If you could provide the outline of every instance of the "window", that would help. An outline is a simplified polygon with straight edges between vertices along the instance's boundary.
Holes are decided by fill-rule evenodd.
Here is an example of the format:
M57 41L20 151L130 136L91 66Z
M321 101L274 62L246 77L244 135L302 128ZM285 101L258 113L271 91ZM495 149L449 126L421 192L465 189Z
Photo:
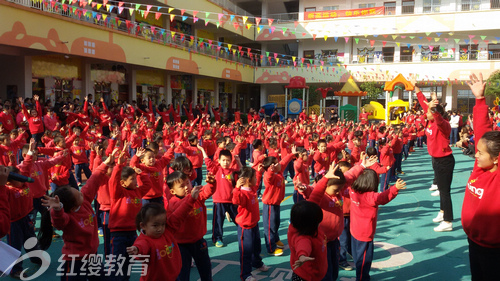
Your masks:
M402 3L402 14L413 14L414 12L415 1L413 0L404 0Z
M461 9L462 11L466 11L479 10L480 8L481 1L479 0L462 0Z
M408 47L407 46L403 46L401 47L400 48L400 61L403 62L412 62L413 47L412 46Z
M303 53L303 57L306 59L315 59L314 52L314 50L305 50Z
M436 46L422 46L421 51L421 56L422 54L421 60L424 61L438 61L439 57L439 53L440 47L439 45L434 45Z
M337 49L332 49L334 50L321 50L321 56L320 60L321 60L325 62L337 62Z
M316 10L316 8L314 7L307 7L306 9L305 7L305 12L315 12Z
M423 12L426 13L439 13L440 11L441 0L424 0L423 5Z
M363 4L359 4L359 8L361 9L362 8L370 8L375 7L375 3L367 3Z
M477 60L478 54L478 45L476 44L471 44L469 45L460 45L460 51L459 49L460 56L460 60L462 61Z
M475 100L476 100L471 90L458 90L457 93L457 109L460 113L465 114L465 113L469 114L472 113L474 105L475 105Z
M327 11L338 10L339 8L339 6L324 6L323 9L323 11Z
M385 15L395 15L396 13L396 2L385 2L384 5L385 11Z
M492 9L496 9L500 8L500 0L490 0L490 8Z
M394 52L395 48L393 47L383 47L382 49L383 57L383 61L386 62L393 62L394 60Z
M488 46L489 60L496 60L500 59L500 44L489 44Z
M357 49L358 53L358 63L373 63L374 59L375 48L368 49L366 47L362 49L359 48Z

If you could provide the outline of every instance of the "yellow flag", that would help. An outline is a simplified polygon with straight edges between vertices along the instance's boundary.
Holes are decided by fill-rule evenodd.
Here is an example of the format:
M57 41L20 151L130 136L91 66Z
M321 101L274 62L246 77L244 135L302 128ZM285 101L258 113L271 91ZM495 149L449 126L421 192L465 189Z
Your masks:
M400 42L396 42L396 44L399 48L400 46Z
M296 57L292 56L292 59L294 63L296 59Z
M97 10L99 10L102 6L102 4L97 4Z
M248 19L248 16L243 16L243 18L242 16L243 20L244 25Z
M107 17L107 15L106 14L102 14L103 21L105 21Z
M228 49L231 50L232 44L228 44Z
M170 13L175 9L173 8L169 8L168 11L168 13Z
M276 62L279 63L279 60L281 59L277 58L276 57Z

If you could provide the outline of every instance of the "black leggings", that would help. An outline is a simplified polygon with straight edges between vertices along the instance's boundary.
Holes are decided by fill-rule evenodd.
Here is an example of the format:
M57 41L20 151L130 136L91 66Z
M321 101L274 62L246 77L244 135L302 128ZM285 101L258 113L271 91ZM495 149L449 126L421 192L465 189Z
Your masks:
M435 180L437 184L440 195L440 208L444 213L444 221L453 221L453 214L451 196L450 192L451 190L451 185L453 176L453 172L455 164L455 160L452 154L444 157L438 158L432 157L432 165L434 170Z
M500 280L500 271L498 267L500 263L500 248L489 248L481 246L472 241L473 240L468 239L469 245L469 254L470 268L472 277L472 281L493 280Z

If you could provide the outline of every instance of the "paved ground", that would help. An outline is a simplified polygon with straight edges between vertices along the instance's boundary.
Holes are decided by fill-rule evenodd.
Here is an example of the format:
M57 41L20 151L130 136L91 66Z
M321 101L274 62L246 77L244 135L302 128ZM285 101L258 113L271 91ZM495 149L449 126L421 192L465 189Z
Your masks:
M473 159L461 154L458 149L454 149L456 163L452 187L453 208L455 217L453 232L437 233L432 230L437 224L432 222L439 209L439 198L431 196L429 189L433 175L430 157L425 149L414 152L407 161L403 162L403 170L407 173L402 177L408 182L408 189L402 191L399 196L387 205L380 208L375 245L374 263L371 272L373 280L470 280L466 237L460 225L460 215L465 185L473 165ZM225 247L217 248L209 243L213 267L213 280L231 281L239 279L239 267L236 228L233 223L225 222ZM272 268L266 273L255 273L258 280L291 280L291 272L289 264L289 251L285 249L285 254L280 257L271 257L266 254L263 240L263 262ZM291 196L293 189L292 184L287 184L286 200L282 204L280 238L286 244L286 234L290 209L293 203ZM56 276L62 240L54 240L49 252L52 258L52 265L39 279L56 280ZM339 280L354 280L355 272L340 270ZM210 242L212 201L206 201L209 212L208 233L205 238ZM191 280L198 280L197 269L192 269ZM35 267L28 260L24 266ZM139 275L134 275L130 280L139 280ZM98 249L102 254L102 246Z

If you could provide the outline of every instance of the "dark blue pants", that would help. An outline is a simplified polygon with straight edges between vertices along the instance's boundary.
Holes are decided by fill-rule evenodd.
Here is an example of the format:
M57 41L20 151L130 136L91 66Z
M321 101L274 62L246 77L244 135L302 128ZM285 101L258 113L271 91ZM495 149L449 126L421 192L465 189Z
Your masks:
M116 261L120 257L125 259L122 269L123 269L123 272L115 272L117 271L111 272L110 280L120 281L123 280L129 280L131 276L127 276L127 272L130 262L130 258L126 250L127 247L131 247L135 241L137 237L136 231L122 231L118 232L111 232L111 238L110 242L111 250L111 254L114 255ZM109 270L117 270L116 264L115 262L115 267Z
M380 186L379 191L382 192L386 190L388 188L390 180L391 174L391 170L389 170L385 173L380 175Z
M457 143L458 139L458 128L451 128L450 139L450 143L451 145L455 145Z
M313 160L311 163L311 177L314 179L316 175L314 168L316 161Z
M417 137L417 147L423 147L424 137Z
M352 237L352 243L353 259L355 264L356 270L356 281L366 281L370 280L370 276L369 272L372 264L374 248L373 241L366 242L357 240L355 237Z
M300 192L297 191L299 190L294 189L293 196L293 200L294 204L295 204L301 201L305 200L303 196Z
M246 167L247 153L246 149L241 149L240 151L239 158L240 156L240 161L243 167Z
M10 234L7 235L7 240L9 245L18 250L21 251L24 246L25 241L35 236L33 223L29 215L28 215L18 220L10 223ZM23 264L22 260L13 266L11 273L19 272L23 270L22 264ZM24 248L27 253L35 250L41 250L37 242L35 247L28 249ZM37 258L31 258L32 261L36 260L41 261Z
M193 187L197 185L201 185L203 178L202 169L201 167L199 168L195 168L196 174L197 172L197 177L193 180L192 185Z
M111 252L110 246L111 235L109 227L108 228L109 222L109 211L102 211L100 212L100 216L102 223L102 227L104 242L104 254L108 256Z
M90 265L90 260L88 257L85 261L79 260L72 260L64 261L60 268L64 270L58 271L58 274L61 274L61 281L98 281L103 280L101 276L102 276L102 272L100 272L95 276L94 270L89 270L88 266ZM97 267L94 262L93 268Z
M260 196L262 195L263 181L261 180L259 184L259 189L258 187L257 195Z
M294 165L294 161L293 160L289 162L284 171L283 176L286 181L287 177L288 172L289 174L291 179L293 179L295 175Z
M403 145L403 149L404 159L406 160L408 158L409 152L409 144L405 144Z
M264 232L266 248L267 252L271 253L275 251L277 247L276 242L280 241L278 232L280 224L280 205L273 205L263 204L263 208L262 212Z
M231 203L214 203L213 209L213 213L212 238L213 243L216 243L218 240L223 241L223 226L225 218L225 213L228 212L233 222L235 222L235 218L237 214L237 206Z
M33 198L33 209L30 213L29 215L32 222L33 229L33 231L35 227L37 214L40 213L42 216L47 210L47 208L43 206L41 201L42 197L38 198Z
M371 147L375 147L376 143L376 141L374 140L369 140L369 146Z
M344 216L344 228L342 233L339 238L340 245L339 260L339 264L343 264L347 263L347 254L348 254L352 256L352 247L351 243L352 237L350 231L350 216Z
M261 244L260 233L258 225L250 229L246 229L238 226L238 241L240 257L240 274L241 280L245 280L249 275L250 277L252 271L252 267L259 268L263 266L262 259L260 255L261 251Z
M334 240L327 243L327 251L328 267L327 272L325 276L322 280L323 281L333 281L337 280L339 272L339 253L340 247L339 240L338 238Z
M87 179L89 179L92 173L89 168L89 164L88 163L85 163L81 164L75 164L75 172L78 185L82 183L82 177L81 175L82 171L84 172Z
M150 203L157 203L163 206L164 206L164 198L162 197L155 197L157 198L146 199L142 199L142 204L143 206Z
M177 280L182 281L190 281L191 262L192 257L193 258L199 273L201 281L212 281L212 269L211 262L208 251L208 246L206 240L202 238L194 243L184 244L179 244L178 243L182 258L182 268L179 276Z
M402 153L397 153L399 154L394 154L395 160L395 171L397 172L401 172L402 170Z

